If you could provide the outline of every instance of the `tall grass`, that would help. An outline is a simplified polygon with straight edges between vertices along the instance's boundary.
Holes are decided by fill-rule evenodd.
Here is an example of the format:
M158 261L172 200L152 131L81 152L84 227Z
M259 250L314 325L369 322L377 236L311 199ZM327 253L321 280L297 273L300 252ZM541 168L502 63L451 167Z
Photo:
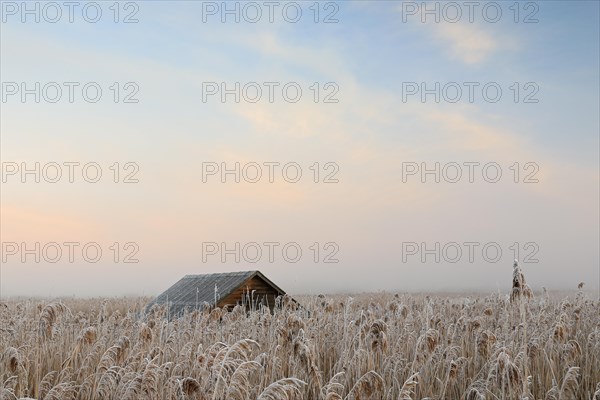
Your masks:
M28 397L43 400L99 399L106 400L145 399L247 400L320 399L326 400L477 399L600 399L600 327L599 302L586 297L581 290L569 298L558 299L546 294L532 298L516 266L515 275L519 287L508 295L457 297L388 294L299 298L302 308L287 299L280 301L274 312L258 307L248 312L239 306L229 313L218 310L189 313L179 319L168 321L165 308L156 307L148 316L139 315L147 299L114 300L8 301L0 304L0 396L2 400Z

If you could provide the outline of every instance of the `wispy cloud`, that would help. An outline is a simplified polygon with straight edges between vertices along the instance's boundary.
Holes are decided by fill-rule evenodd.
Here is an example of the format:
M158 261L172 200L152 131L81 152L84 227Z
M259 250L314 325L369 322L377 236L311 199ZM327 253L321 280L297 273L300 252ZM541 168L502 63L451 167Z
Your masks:
M438 22L428 19L424 22L416 18L408 21L415 27L419 27L424 31L426 31L436 44L443 46L447 55L452 58L468 65L476 65L485 62L492 54L498 50L500 46L499 39L491 34L486 27L476 23L463 20L456 22L443 21ZM398 11L403 12L402 7L398 6ZM426 7L425 3L421 3L421 7Z
M492 36L476 25L469 25L462 23L440 23L436 24L428 24L433 27L434 35L440 41L447 45L450 56L466 64L472 65L482 63L494 53L498 48L498 43Z

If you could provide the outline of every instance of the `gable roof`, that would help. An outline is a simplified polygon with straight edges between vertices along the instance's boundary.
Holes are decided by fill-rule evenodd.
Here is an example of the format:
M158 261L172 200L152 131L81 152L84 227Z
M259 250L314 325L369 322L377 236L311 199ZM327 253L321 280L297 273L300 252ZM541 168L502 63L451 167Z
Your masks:
M217 289L217 303L241 287L249 280L258 276L280 294L284 296L285 292L268 279L259 271L241 271L243 272L220 273L197 275L187 275L185 276L149 303L147 307L147 311L151 309L153 305L169 303L170 313L175 315L181 313L187 308L193 309L207 307L215 307L215 286Z

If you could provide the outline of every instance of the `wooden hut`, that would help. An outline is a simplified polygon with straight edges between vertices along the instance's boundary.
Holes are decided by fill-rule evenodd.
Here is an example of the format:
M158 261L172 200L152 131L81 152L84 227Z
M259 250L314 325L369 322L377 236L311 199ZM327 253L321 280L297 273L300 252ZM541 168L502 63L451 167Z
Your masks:
M169 317L181 316L185 311L201 310L216 307L230 309L240 304L255 308L261 305L268 306L271 310L275 305L275 301L278 296L285 295L285 292L258 271L245 271L241 272L221 273L202 275L186 275L172 286L149 303L147 308L147 312L155 305L162 305L167 304Z

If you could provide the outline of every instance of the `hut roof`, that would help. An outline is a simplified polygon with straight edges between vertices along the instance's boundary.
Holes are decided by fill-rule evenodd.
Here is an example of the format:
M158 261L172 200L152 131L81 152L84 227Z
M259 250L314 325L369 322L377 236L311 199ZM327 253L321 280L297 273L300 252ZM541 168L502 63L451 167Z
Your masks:
M147 309L150 310L154 304L164 304L168 302L170 314L174 315L181 314L186 308L191 309L201 309L205 307L212 307L219 306L219 302L235 291L243 287L245 283L254 278L259 277L279 295L283 295L286 293L267 278L259 271L243 271L241 272L219 273L199 275L187 275L185 276L149 303Z

